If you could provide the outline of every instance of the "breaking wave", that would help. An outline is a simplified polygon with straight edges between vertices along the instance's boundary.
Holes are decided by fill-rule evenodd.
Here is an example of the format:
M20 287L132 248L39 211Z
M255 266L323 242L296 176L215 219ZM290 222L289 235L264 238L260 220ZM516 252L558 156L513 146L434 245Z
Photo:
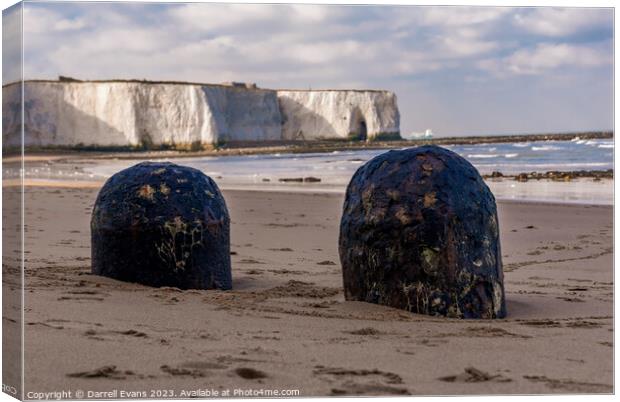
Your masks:
M558 150L562 149L562 148L555 146L549 145L546 145L542 146L532 146L531 150L534 151L547 151Z
M499 156L496 154L468 154L467 157L470 158L476 159L483 158L495 158Z

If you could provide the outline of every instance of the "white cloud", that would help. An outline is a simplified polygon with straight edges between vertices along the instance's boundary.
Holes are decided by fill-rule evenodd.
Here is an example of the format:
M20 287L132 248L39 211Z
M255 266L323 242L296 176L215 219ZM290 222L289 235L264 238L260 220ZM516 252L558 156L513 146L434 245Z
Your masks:
M86 9L79 18L85 28L77 35L66 36L54 28L62 16L45 8L35 8L29 13L32 23L38 27L27 32L29 62L26 69L27 76L39 78L42 71L53 76L57 74L73 74L80 78L164 78L211 82L223 80L252 80L264 85L274 85L280 77L290 77L315 86L337 87L346 82L370 82L377 79L438 69L442 64L436 57L445 58L449 52L456 56L457 52L420 50L408 48L386 28L385 21L362 17L359 24L346 23L346 19L365 11L355 7L284 5L273 6L242 4L191 4L174 6L158 15L158 25L126 20L127 13L117 12L119 19L115 19L113 9L105 9L103 22L100 8L96 13ZM460 50L469 54L471 49L463 44ZM295 81L281 83L291 88ZM458 46L447 40L446 46Z
M541 43L529 48L519 47L518 41L499 40L496 34L513 17L515 22L535 31L558 35L560 26L568 24L574 29L583 29L610 15L596 10L554 9L516 9L497 7L351 7L298 5L221 4L177 4L159 9L146 6L81 6L81 12L66 15L52 7L27 6L25 16L28 59L27 75L39 78L41 72L57 75L82 70L85 78L178 76L174 79L211 82L217 77L239 80L253 80L267 76L308 77L304 80L333 86L338 80L357 81L392 78L449 68L476 67L499 74L537 74L563 66L591 67L609 62L609 49L584 45ZM509 56L494 57L492 53L503 52L514 49ZM158 23L149 22L149 15Z
M612 55L611 36L599 33L613 30L612 12L605 12L602 21L598 11L568 16L554 12L494 7L396 7L228 4L26 3L25 58L25 74L27 78L55 78L58 74L87 79L126 78L164 79L203 82L246 81L273 88L365 88L388 89L398 92L401 111L412 110L416 113L403 113L403 131L411 131L410 122L419 118L430 94L435 94L435 110L457 106L467 87L474 88L502 76L502 84L521 79L543 80L561 71L567 76L591 77L593 83L605 80L593 74L593 67L610 66ZM594 37L563 36L595 29L598 24L604 28ZM407 93L422 88L426 95L422 97ZM572 28L557 29L559 21L570 24ZM539 44L535 40L543 34L547 37Z
M557 44L553 43L542 43L531 49L520 49L505 58L499 59L488 59L482 60L477 64L481 68L493 72L499 75L514 74L522 74L527 75L538 74L542 74L547 71L565 67L596 67L613 63L613 59L610 51L599 46L595 48L586 46L573 45L564 43Z
M556 68L567 65L574 66L583 66L587 67L604 65L612 62L611 54L590 47L564 44L548 44L544 43L537 46L533 51L525 50L518 51L508 58L508 64L510 69L516 72L538 72L543 70Z
M211 7L205 7L204 4L196 3L191 4L181 5L172 8L169 14L172 19L180 25L179 28L183 30L192 30L213 32L228 28L235 28L245 24L250 25L256 22L273 20L277 13L278 7L265 7L258 4L216 4Z
M480 55L498 49L499 45L491 33L501 22L506 15L510 12L510 8L492 7L418 7L415 13L401 13L389 16L395 20L388 24L397 28L394 35L402 39L409 36L411 40L416 40L419 36L420 26L428 33L427 53L434 59L451 60Z
M86 27L85 21L81 19L59 19L54 25L54 29L58 31L78 30Z
M60 14L50 11L36 8L24 7L24 32L29 33L33 33L48 34L61 32L81 29L86 26L86 22L80 18L65 18Z
M498 20L509 13L511 9L504 7L471 7L425 7L420 23L431 26L447 26L451 27L458 26L466 26L494 22Z
M444 57L453 58L464 56L472 56L490 52L490 51L499 47L497 42L481 39L474 36L462 35L455 34L453 35L446 35L439 38L439 42L444 51Z
M168 14L179 30L186 31L192 30L194 34L198 32L223 33L228 33L232 32L237 35L245 35L252 34L257 31L264 33L275 31L282 27L311 27L316 24L321 24L325 25L346 15L346 8L327 6L294 4L296 5L278 4L271 5L259 4L208 4L195 3L172 7Z
M557 37L574 34L580 32L603 27L611 27L613 22L613 16L608 9L576 8L545 8L543 7L539 8L523 10L513 16L514 25L526 31L542 35Z
M2 17L2 30L3 42L2 53L3 63L2 74L3 84L17 81L21 78L22 72L22 66L21 62L22 52L22 38L21 34L22 30L22 12L21 3L10 8L3 10Z

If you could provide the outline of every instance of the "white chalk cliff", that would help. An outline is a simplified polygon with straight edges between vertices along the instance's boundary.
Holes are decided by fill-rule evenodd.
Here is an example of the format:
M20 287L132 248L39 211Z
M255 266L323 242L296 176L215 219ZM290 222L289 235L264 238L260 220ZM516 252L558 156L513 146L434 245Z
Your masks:
M346 138L373 139L379 137L394 137L399 135L399 114L395 94L387 91L326 90L305 91L278 91L278 97L283 118L282 138L288 140L299 140Z
M96 147L125 146L157 147L166 145L179 146L258 141L280 141L354 138L365 139L399 137L399 114L395 94L386 91L342 90L325 90L307 91L284 90L280 91L235 85L168 83L129 81L93 81L75 82L53 81L25 81L23 89L24 131L24 146ZM17 83L3 86L3 140L5 146L19 146L21 141L21 85Z

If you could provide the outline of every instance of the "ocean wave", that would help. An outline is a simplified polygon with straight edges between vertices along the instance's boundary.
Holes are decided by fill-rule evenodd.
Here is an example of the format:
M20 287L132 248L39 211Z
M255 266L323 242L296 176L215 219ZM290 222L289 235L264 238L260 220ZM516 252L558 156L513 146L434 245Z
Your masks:
M561 150L562 148L556 146L546 145L544 146L532 146L531 149L533 151L546 151Z
M530 146L532 144L529 142L525 142L523 143L516 143L512 144L513 147L517 147L522 148Z
M520 154L516 153L508 153L510 154L505 154L504 157L507 158L513 158L518 156Z
M499 156L496 154L468 154L467 157L470 158L495 158Z
M614 148L614 144L600 144L599 143L598 148Z

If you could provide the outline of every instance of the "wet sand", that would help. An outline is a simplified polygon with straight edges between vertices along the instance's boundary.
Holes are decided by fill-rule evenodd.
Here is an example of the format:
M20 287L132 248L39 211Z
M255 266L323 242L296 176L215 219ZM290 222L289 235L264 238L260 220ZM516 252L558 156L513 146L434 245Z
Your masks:
M62 389L147 391L147 397L182 396L181 390L214 389L298 389L301 396L414 394L419 395L458 394L607 393L613 392L613 276L612 207L502 202L498 204L507 296L508 319L489 321L458 320L423 316L372 304L344 301L336 241L343 195L224 191L232 221L233 291L184 291L168 288L156 289L90 275L90 214L97 188L27 187L26 192L26 274L25 351L26 391L44 392ZM172 390L174 395L151 395L151 390Z

